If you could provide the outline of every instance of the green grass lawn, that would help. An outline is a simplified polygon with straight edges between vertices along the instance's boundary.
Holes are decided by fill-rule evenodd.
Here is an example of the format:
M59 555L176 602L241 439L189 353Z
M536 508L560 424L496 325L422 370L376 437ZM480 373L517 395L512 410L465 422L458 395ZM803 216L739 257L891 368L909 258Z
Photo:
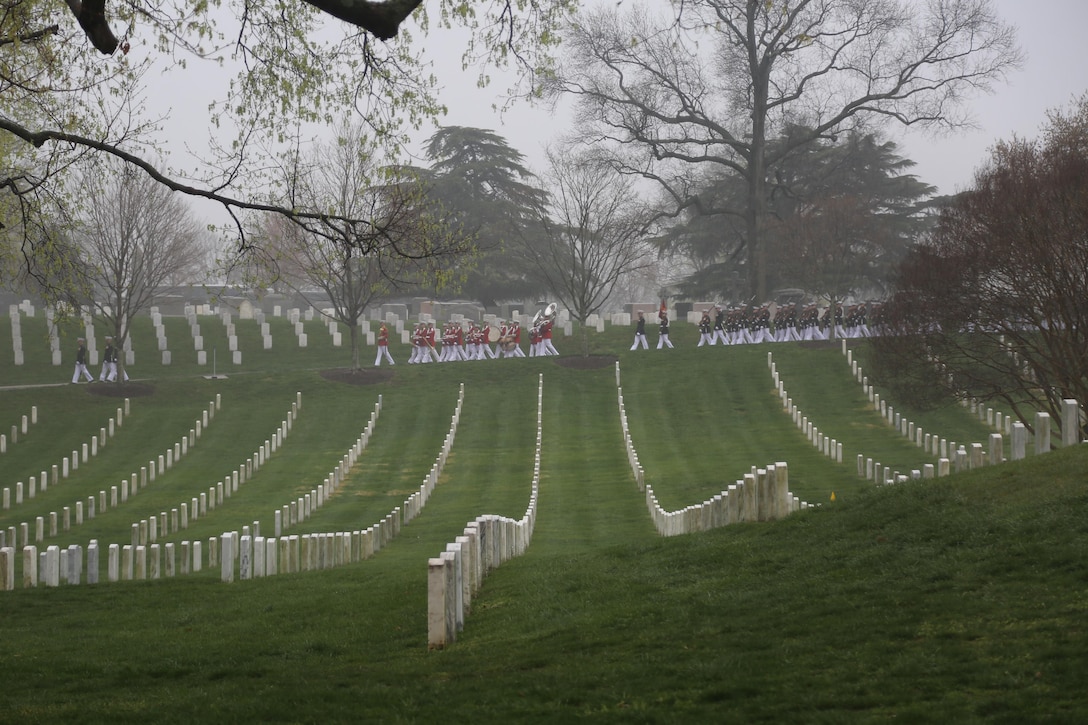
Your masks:
M336 569L222 584L217 571L153 581L28 589L0 592L5 681L0 691L0 722L421 722L476 721L733 722L1079 722L1088 718L1087 667L1088 448L1081 447L934 480L878 487L856 476L857 452L909 471L933 460L872 413L837 347L770 346L696 349L694 326L675 325L675 351L629 351L630 329L588 334L590 351L617 355L630 429L647 477L666 509L699 503L757 467L786 460L793 493L819 506L774 523L746 524L666 540L656 535L623 453L614 368L571 370L547 358L413 366L397 342L395 376L382 384L355 386L325 380L318 370L347 365L348 348L333 348L326 328L307 323L308 348L293 347L293 330L273 319L273 350L258 350L260 335L237 322L244 364L211 381L190 347L168 367L143 361L138 330L133 377L153 387L153 394L129 399L131 413L95 457L58 485L0 513L3 531L119 484L185 435L218 394L223 405L188 455L139 494L44 544L129 543L131 524L177 506L229 476L282 424L299 392L303 403L284 446L221 507L160 541L202 540L256 521L269 536L275 509L319 485L362 432L380 394L383 408L369 445L340 490L295 533L366 528L419 489L447 433L461 383L466 395L453 451L426 509L373 559ZM426 649L426 564L478 514L522 515L528 502L533 468L537 381L543 375L541 494L535 536L527 553L489 574L456 643L441 652ZM0 433L37 406L40 422L0 457L0 488L35 477L95 435L124 401L69 384L0 390ZM841 465L817 453L782 409L765 362L770 349L796 403L848 451ZM950 439L983 442L989 431L961 406L908 412L920 425ZM71 362L52 367L42 328L33 368L16 369L0 350L0 385L67 381ZM578 354L578 335L555 341L565 355ZM220 322L201 320L209 335L226 334Z

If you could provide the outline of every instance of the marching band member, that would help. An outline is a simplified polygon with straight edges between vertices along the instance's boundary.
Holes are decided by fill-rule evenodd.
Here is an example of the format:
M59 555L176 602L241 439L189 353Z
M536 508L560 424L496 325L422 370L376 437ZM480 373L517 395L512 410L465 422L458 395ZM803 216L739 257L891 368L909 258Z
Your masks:
M411 352L408 360L408 364L416 364L419 353L419 325L418 323L413 327L410 340L411 346Z
M468 360L470 358L466 344L466 331L463 323L454 325L455 339L455 350L460 360Z
M383 358L391 365L396 364L389 353L389 333L386 324L382 323L380 326L377 337L377 343L378 349L374 365L379 367Z
M117 379L118 371L118 350L112 343L113 337L107 337L108 342L104 357L104 366L108 366L106 378L106 382L113 382ZM122 369L123 381L128 383L129 379L127 370Z
M491 325L485 325L483 329L483 337L482 341L483 351L489 358L495 359L499 356L491 344L492 342L490 338L491 334Z
M542 337L539 325L534 325L530 328L529 335L529 357L535 357L541 354L540 349L540 344Z
M471 360L475 360L482 359L482 351L480 348L480 342L481 338L480 333L475 321L469 321L469 326L465 337L466 359Z
M435 346L436 330L434 322L428 322L424 332L424 356L422 362L427 363L439 360L439 356Z
M450 322L446 322L443 326L441 336L441 349L439 355L439 362L447 362L456 359L454 345L453 329Z
M514 346L508 344L514 337L514 321L510 320L506 320L498 330L498 338L503 347L503 357L515 357L514 352Z
M541 346L542 354L558 356L559 354L552 341L552 332L554 324L554 319L548 319L543 323L541 333L542 337Z
M520 349L521 335L521 329L520 324L516 319L512 323L513 328L512 332L515 344L513 350L513 357L525 357L525 353Z

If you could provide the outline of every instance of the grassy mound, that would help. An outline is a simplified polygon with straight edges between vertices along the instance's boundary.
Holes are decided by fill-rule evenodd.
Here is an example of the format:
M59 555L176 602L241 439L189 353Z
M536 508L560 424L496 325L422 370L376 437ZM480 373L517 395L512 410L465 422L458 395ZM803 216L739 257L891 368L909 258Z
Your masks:
M4 530L113 486L185 434L217 393L224 403L197 445L172 470L125 503L44 543L128 542L131 523L176 505L219 481L271 435L300 391L303 406L284 447L228 503L166 540L203 539L257 520L269 534L272 510L319 482L363 428L380 394L384 406L370 445L343 487L306 525L306 532L366 527L417 489L443 439L461 382L467 391L456 444L432 501L393 543L369 561L336 569L222 585L215 570L171 579L0 592L0 613L9 665L0 694L0 721L212 722L481 721L754 722L1085 720L1088 703L1081 681L1088 662L1085 622L1088 448L1081 447L940 479L878 488L857 477L851 453L838 465L817 454L782 411L765 364L770 349L795 401L850 449L906 471L932 461L869 411L839 352L786 345L696 350L677 329L675 351L628 352L626 330L591 338L594 354L617 356L631 431L649 480L669 508L700 502L756 466L788 460L793 492L822 506L775 523L737 525L704 534L663 539L655 535L621 447L614 366L579 370L544 359L397 367L391 378L357 386L327 379L303 357L278 370L252 370L213 382L198 375L155 377L150 396L131 399L131 414L95 458L58 485L0 514ZM536 383L544 375L541 499L536 534L528 553L490 574L455 645L443 651L426 650L426 563L478 513L518 516L525 508L532 468ZM37 405L40 420L0 458L0 487L27 480L98 432L122 401L67 386L0 391L0 432ZM937 411L904 411L934 432L958 441L984 440L987 430L958 405Z

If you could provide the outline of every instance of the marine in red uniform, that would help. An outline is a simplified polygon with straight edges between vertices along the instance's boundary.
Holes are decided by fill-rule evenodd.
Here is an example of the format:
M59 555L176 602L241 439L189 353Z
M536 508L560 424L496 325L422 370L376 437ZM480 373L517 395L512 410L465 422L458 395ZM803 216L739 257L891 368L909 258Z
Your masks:
M377 346L378 348L374 366L379 367L383 358L391 365L395 364L389 351L389 333L386 325L382 322L377 335Z

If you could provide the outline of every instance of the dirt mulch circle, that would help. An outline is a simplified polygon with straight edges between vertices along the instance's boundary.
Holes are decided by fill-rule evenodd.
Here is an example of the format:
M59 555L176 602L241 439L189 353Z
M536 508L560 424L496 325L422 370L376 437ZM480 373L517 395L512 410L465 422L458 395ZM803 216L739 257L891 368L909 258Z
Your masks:
M555 360L556 364L566 368L584 370L594 370L612 366L618 360L618 356L612 355L592 355L588 356L580 356L560 357Z
M387 368L370 368L359 370L353 370L349 368L326 369L320 372L321 377L330 381L353 385L372 385L386 382L392 379L394 375L394 370Z
M130 382L124 383L107 383L97 382L86 386L88 394L110 397L122 398L143 397L153 395L155 391L154 385Z

